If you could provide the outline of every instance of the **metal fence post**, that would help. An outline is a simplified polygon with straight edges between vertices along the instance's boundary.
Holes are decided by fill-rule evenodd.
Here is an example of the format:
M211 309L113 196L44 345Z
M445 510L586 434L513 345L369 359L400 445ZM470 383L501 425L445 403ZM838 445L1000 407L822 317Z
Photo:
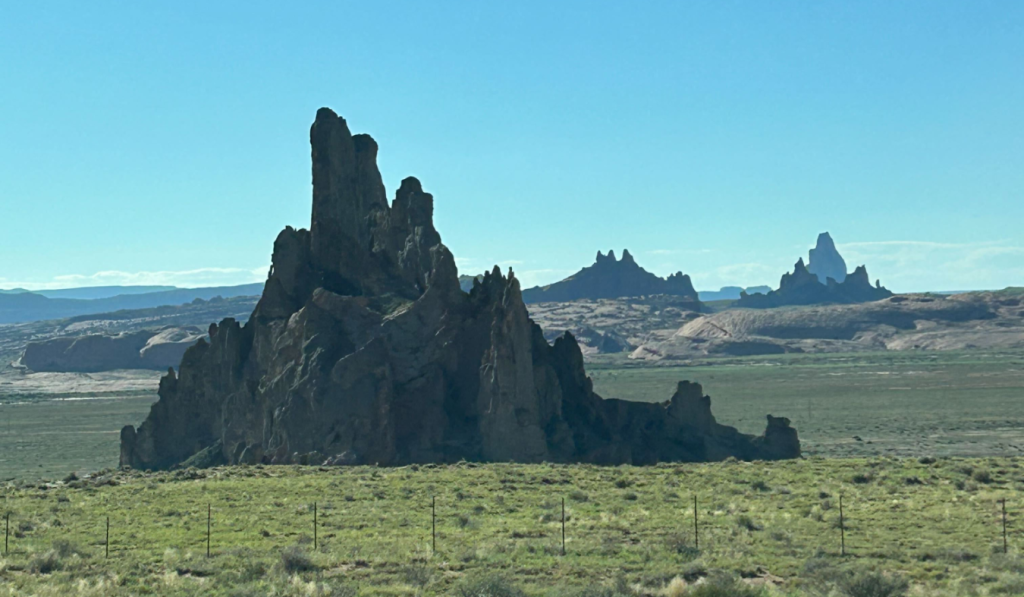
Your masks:
M432 496L431 514L432 530L432 553L436 553L436 496Z
M317 504L318 503L314 502L314 523L313 527L314 533L314 551L318 550L318 545L317 522Z
M105 557L109 558L109 553L110 531L110 520L108 515L106 518L106 525L105 548Z
M208 503L208 509L207 542L207 557L210 558L211 533L211 525L212 509L212 505Z

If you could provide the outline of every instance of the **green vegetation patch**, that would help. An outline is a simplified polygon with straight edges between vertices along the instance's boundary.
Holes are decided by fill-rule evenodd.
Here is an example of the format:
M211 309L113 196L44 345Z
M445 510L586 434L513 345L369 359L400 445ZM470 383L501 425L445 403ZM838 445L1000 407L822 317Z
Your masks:
M743 595L782 594L899 595L912 591L973 594L975 590L1009 594L1024 586L1023 531L1017 521L1024 512L1024 470L1019 459L877 458L754 463L677 464L648 467L489 464L429 465L397 468L233 467L158 473L112 472L57 482L8 484L3 488L2 514L10 514L10 553L0 560L0 590L11 594L180 595ZM1001 499L1007 499L1009 555L1002 554ZM562 507L564 498L566 541L562 556ZM110 521L110 556L106 556L106 520ZM697 500L698 534L694 536L694 496ZM210 558L206 557L208 513Z

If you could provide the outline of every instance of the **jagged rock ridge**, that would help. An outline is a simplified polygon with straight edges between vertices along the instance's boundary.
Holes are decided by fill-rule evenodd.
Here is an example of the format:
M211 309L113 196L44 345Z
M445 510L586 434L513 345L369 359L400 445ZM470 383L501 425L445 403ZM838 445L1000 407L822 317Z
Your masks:
M699 310L699 299L688 276L679 271L665 279L645 270L637 264L628 250L624 250L621 259L616 259L614 251L610 250L607 255L598 252L594 263L565 279L547 286L530 288L522 292L525 303L572 301L582 299L604 299L665 294L693 299L695 310Z
M139 429L127 425L121 432L121 465L158 470L187 462L224 463L318 462L332 464L478 461L648 463L664 460L697 461L726 458L773 459L799 456L799 440L786 419L769 417L765 435L753 437L716 423L700 385L681 382L671 401L661 404L606 400L594 394L577 341L567 333L550 344L528 316L517 279L495 267L465 293L460 288L454 260L432 224L433 199L414 178L405 179L389 205L376 164L377 145L368 135L351 135L345 121L327 108L319 110L312 128L313 213L310 231L287 228L275 240L271 271L262 296L246 326L229 318L209 328L209 338L187 351L176 374L172 369L160 382L159 400Z
M824 232L818 235L815 248L810 249L807 267L810 272L815 275L822 284L827 284L829 277L839 283L843 283L847 275L847 267L845 261L837 250L833 240L828 232Z
M802 258L795 264L793 273L782 274L779 288L765 295L761 294L750 295L742 293L737 307L767 308L791 305L834 304L848 304L874 301L892 297L892 292L881 286L877 279L874 286L871 285L865 266L859 266L840 283L829 277L827 284L819 282L818 277L809 271Z

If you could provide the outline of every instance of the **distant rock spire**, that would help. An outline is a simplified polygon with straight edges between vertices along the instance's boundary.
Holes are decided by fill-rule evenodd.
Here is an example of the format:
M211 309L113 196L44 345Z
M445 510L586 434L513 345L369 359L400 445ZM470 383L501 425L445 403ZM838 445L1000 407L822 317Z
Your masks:
M847 266L844 260L836 248L833 240L828 232L823 232L817 237L816 247L809 251L808 271L815 274L821 283L826 284L828 279L831 278L840 283L844 281L847 275Z

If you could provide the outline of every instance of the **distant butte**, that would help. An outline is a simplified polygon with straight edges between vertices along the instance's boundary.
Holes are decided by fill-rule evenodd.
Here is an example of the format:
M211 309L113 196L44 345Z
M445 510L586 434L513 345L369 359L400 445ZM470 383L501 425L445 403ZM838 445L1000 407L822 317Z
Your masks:
M691 299L694 304L694 310L699 310L700 301L688 275L678 272L665 279L647 271L637 264L628 250L624 250L621 259L617 260L613 251L609 250L607 256L598 251L595 263L562 280L546 286L531 288L523 291L523 300L527 303L550 302L561 302L585 299L606 299L655 295L669 295Z

